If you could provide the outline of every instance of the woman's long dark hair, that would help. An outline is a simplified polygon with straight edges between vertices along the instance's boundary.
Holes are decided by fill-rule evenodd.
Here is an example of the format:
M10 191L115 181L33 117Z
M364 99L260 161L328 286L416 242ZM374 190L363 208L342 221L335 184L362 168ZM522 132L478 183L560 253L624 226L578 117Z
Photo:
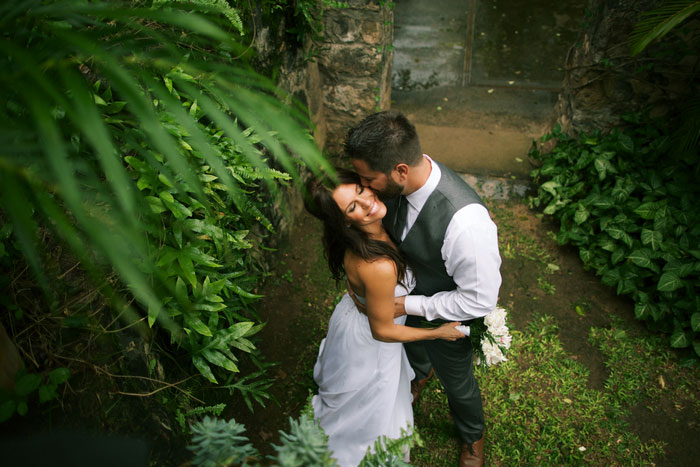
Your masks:
M304 203L307 211L322 221L324 226L323 237L324 252L333 278L337 281L343 280L345 275L344 264L344 257L347 249L366 261L371 261L381 258L387 258L393 261L396 265L399 283L403 281L406 273L406 262L394 246L386 242L371 239L367 233L348 223L343 213L332 196L333 191L339 184L361 184L359 174L342 168L336 168L339 183L335 184L330 180L314 178L307 183L307 195Z

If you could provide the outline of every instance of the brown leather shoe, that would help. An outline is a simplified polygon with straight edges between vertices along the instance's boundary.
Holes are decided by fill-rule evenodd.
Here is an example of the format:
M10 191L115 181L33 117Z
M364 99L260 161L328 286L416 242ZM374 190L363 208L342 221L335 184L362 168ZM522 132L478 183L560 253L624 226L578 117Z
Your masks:
M435 370L431 368L430 372L425 378L421 379L414 379L411 383L411 392L413 397L412 401L412 405L416 404L419 396L427 382L435 375L434 371Z
M482 432L481 438L477 441L471 444L467 443L462 444L459 467L483 467L484 463L483 447L484 445L484 436Z

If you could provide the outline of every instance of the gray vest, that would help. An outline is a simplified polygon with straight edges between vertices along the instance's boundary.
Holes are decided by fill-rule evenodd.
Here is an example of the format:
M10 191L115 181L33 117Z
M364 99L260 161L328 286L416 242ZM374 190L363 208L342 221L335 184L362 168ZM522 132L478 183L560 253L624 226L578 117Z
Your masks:
M448 225L454 214L463 207L475 203L484 205L477 193L457 174L442 164L432 161L438 164L441 171L441 179L421 210L415 222L399 246L399 250L407 260L416 278L416 286L412 294L430 296L438 292L456 289L456 285L447 272L442 257L441 250ZM387 214L384 219L386 229L397 239L393 228L397 214L398 197L387 202Z

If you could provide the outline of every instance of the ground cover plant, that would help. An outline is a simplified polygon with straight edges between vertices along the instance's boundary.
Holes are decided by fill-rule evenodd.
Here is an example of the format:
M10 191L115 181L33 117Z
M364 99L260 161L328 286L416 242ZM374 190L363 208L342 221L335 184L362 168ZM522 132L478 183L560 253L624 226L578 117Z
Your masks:
M531 206L542 208L544 214L554 216L561 224L556 240L561 244L571 244L579 248L580 257L585 266L594 270L605 284L616 287L617 293L631 296L635 303L635 316L669 337L669 344L675 348L692 348L696 356L700 356L700 252L700 213L693 207L699 192L697 158L692 153L672 158L668 129L662 123L643 119L639 116L628 116L629 127L604 134L583 135L575 139L564 135L557 127L542 139L556 138L557 143L551 153L542 154L535 147L529 155L543 164L531 172L538 187L537 195L531 198Z
M633 306L606 296L605 286L596 287L584 280L585 272L569 262L577 260L556 247L553 233L522 204L511 202L489 202L489 208L499 228L499 241L504 264L501 269L504 279L500 301L508 306L513 325L513 343L505 363L486 369L477 369L487 423L486 454L489 465L620 465L641 464L672 465L689 461L694 457L685 453L689 440L698 430L696 419L700 413L700 401L696 389L700 379L695 365L685 366L677 350L670 350L663 338L640 327L631 318ZM446 398L438 381L430 381L415 410L416 425L426 447L412 450L412 464L422 466L447 466L456 463L459 445L450 417ZM691 430L690 437L678 443L665 432L646 433L639 428L654 424L663 425L680 437ZM553 295L537 286L543 276L558 287Z
M503 283L499 301L509 312L513 344L505 362L478 373L487 418L486 451L488 465L598 465L629 465L633 463L672 466L691 462L700 453L690 446L700 431L697 386L700 382L696 366L684 367L677 351L669 348L662 337L649 332L634 318L633 305L627 297L616 296L615 290L603 285L593 273L583 270L577 253L570 247L556 245L555 225L547 217L530 210L522 200L487 202L499 230ZM275 455L269 444L278 444L278 430L288 430L288 417L298 417L315 387L312 378L313 365L335 301L341 291L330 278L319 246L320 236L317 220L302 214L292 233L295 242L280 253L284 262L274 270L259 311L270 320L269 326L260 332L279 336L278 340L263 339L264 351L280 364L271 390L281 405L270 404L242 422L252 444L265 455ZM414 412L417 430L423 444L411 450L411 464L418 466L451 466L456 464L459 444L442 387L436 380L429 382ZM556 290L553 294L539 285L546 281ZM282 278L284 274L296 278L290 282Z

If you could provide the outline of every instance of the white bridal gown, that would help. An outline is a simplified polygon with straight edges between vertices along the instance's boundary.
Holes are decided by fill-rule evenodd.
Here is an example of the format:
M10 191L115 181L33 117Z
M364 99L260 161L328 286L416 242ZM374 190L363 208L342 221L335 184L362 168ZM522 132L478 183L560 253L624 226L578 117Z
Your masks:
M349 296L345 294L332 314L327 335L321 342L317 361L314 368L314 378L319 387L319 393L313 397L312 404L315 415L329 438L329 448L341 467L356 467L378 437L399 438L403 429L413 429L413 415L411 402L410 381L415 377L401 343L386 343L373 339L367 316L359 311ZM415 283L411 272L407 271L408 290L400 284L396 286L395 296L406 295ZM395 319L396 324L404 324L406 315Z

